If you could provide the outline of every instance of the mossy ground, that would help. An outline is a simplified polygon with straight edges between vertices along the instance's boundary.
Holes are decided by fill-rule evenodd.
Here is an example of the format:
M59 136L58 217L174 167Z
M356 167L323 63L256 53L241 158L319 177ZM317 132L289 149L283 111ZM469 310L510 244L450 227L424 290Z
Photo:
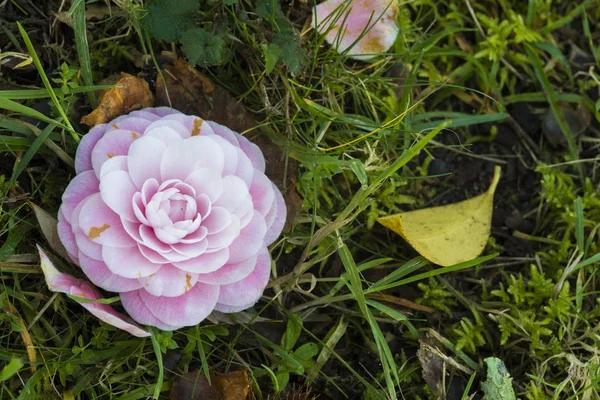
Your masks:
M335 53L309 26L312 1L242 0L183 1L166 10L163 1L118 0L77 2L10 0L0 2L0 160L2 313L0 326L1 398L42 399L61 398L144 399L158 392L166 399L175 379L187 372L248 369L256 398L284 398L300 387L310 387L316 399L435 398L482 398L479 382L486 378L483 359L492 355L504 361L520 399L600 399L600 313L598 277L600 208L598 171L600 64L600 6L596 1L508 0L493 1L419 0L401 2L398 20L402 32L390 53L367 65ZM152 67L162 51L178 51L239 100L257 119L260 128L246 133L262 147L293 215L287 231L273 248L273 282L258 305L235 324L203 325L170 333L155 333L155 341L136 339L94 319L70 299L48 292L39 269L34 243L45 243L28 201L56 214L62 192L74 173L67 163L77 147L73 137L87 132L78 120L92 109L89 86L121 72L153 74ZM377 216L458 201L485 191L495 164L505 171L497 191L491 238L483 255L499 253L495 258L444 269L427 264L399 237L375 223ZM6 52L29 53L17 23L21 24L41 65L11 69L24 59ZM58 91L51 101L40 75L42 70ZM70 15L68 7L85 4L87 31L82 28L82 7ZM30 340L37 357L30 365L24 340ZM453 121L436 135L443 121Z

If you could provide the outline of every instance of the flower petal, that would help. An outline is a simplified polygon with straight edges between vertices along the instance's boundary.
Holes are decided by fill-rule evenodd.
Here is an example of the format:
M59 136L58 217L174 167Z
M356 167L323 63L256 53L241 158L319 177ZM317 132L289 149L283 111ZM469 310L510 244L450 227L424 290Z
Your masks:
M254 209L266 217L269 211L272 207L275 200L275 195L272 182L262 173L256 171L249 191L251 195L254 206Z
M106 246L102 246L102 257L111 272L125 278L139 278L151 275L159 270L163 264L153 263L144 256L143 256L138 247L120 248Z
M109 126L108 124L99 124L92 128L87 134L82 137L77 149L75 159L75 170L78 175L85 171L92 170L92 152L97 143L103 136Z
M176 297L182 295L191 289L197 283L197 274L187 272L168 264L166 264L156 273L147 277L141 278L140 277L139 282L147 292L154 296Z
M164 153L166 149L166 145L160 140L153 137L145 136L134 142L130 147L127 159L128 168L131 179L138 189L141 189L145 182L149 179L156 179L160 178L160 164Z
M106 265L104 261L95 260L87 256L81 252L79 252L79 264L82 270L92 283L105 290L113 292L122 292L136 290L142 287L142 284L136 279L132 279L124 278L111 272Z
M223 190L218 199L214 202L213 206L223 207L229 210L233 210L243 202L248 199L249 199L250 195L248 188L242 179L234 175L228 176L222 178Z
M59 211L59 216L57 226L57 230L59 238L65 249L72 260L76 263L78 263L78 250L76 241L75 236L72 230L72 226L66 221L64 216Z
M211 284L225 285L239 281L247 277L255 268L257 262L265 262L270 263L270 258L267 247L263 247L257 254L239 263L233 264L228 263L223 266L214 272L203 274L198 274L198 281Z
M211 202L214 202L221 194L223 187L221 175L219 171L213 168L196 168L185 180L186 183L193 187L197 195L203 194L207 195Z
M272 244L281 234L286 222L287 215L287 211L285 201L280 191L273 184L275 196L275 203L266 218L267 220L271 220L271 214L275 214L275 217L270 224L265 235L265 244L268 246Z
M75 278L67 274L61 273L57 270L40 247L38 246L41 262L41 266L50 290L69 294L91 300L97 300L101 298L100 294L97 289L87 282ZM150 334L139 327L127 321L126 317L122 316L113 309L109 305L89 302L80 302L80 304L98 318L103 321L111 325L128 332L135 336L142 337L150 336Z
M258 256L255 268L247 277L237 282L221 286L218 303L215 309L222 312L228 312L239 311L253 306L260 298L268 282L270 274L271 268L270 256L268 252L261 251Z
M260 248L264 246L264 238L266 231L266 224L264 218L265 217L255 212L249 224L241 230L239 235L229 247L230 255L228 263L238 263L243 261L257 253Z
M176 297L154 296L144 290L138 292L142 300L152 314L161 321L166 321L169 325L180 326L192 326L198 324L208 316L213 310L219 295L219 286L200 283L196 283L192 288L182 295Z
M207 229L210 234L214 234L220 232L224 229L231 224L232 218L231 212L226 209L222 207L213 207L209 216L202 220L201 225Z
M62 196L62 201L61 210L67 222L71 223L71 216L75 208L87 197L99 191L99 182L93 171L89 170L81 173L73 178L65 190Z
M132 204L133 197L137 190L128 173L124 171L113 171L104 176L100 184L100 192L103 200L106 204L109 207L120 216L132 222L137 222L138 220L134 212Z
M229 251L226 247L217 251L209 253L204 253L194 258L184 261L171 263L182 270L194 273L207 273L212 272L222 267L227 261L229 257Z
M138 323L156 327L162 330L169 331L175 330L181 328L181 326L169 325L155 317L145 304L141 298L140 293L144 291L144 289L140 289L140 290L122 293L120 294L122 304L127 313Z
M165 116L172 115L183 115L181 112L170 107L164 106L160 106L162 107L147 108L146 110L164 119Z
M127 155L129 148L132 143L138 136L138 134L131 131L121 130L120 129L106 133L98 142L92 150L92 165L97 177L100 177L101 166L110 158L121 155Z
M135 241L131 237L125 230L121 222L121 218L104 203L99 192L85 199L79 214L79 226L88 237L93 241L98 244L116 247L130 247L135 245Z
M163 180L172 179L178 179L189 176L194 170L201 167L212 168L222 171L224 162L224 156L223 151L219 145L208 136L195 136L171 144L166 150L161 163L161 175Z
M239 236L241 228L240 225L240 221L238 217L234 215L231 215L231 221L229 225L225 228L216 233L207 235L208 245L208 249L217 249L226 247L230 246L235 239ZM258 239L262 241L262 237Z
M103 164L100 170L100 180L107 174L111 172L120 170L126 172L128 171L127 162L127 156L121 156L116 156L109 159Z

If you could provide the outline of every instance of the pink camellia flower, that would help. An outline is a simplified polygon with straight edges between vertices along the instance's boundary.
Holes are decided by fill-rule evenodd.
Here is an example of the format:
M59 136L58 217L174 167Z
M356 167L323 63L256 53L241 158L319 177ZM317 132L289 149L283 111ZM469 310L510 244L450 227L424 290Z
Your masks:
M353 59L367 61L377 55L388 51L394 43L399 33L399 28L397 24L398 7L397 0L327 0L315 7L313 15L313 25L318 32L325 35L326 40L339 52L344 52Z
M281 193L265 175L265 161L259 148L237 133L217 123L186 115L169 108L146 108L117 118L109 123L96 126L82 139L76 154L76 175L63 194L58 221L59 236L69 255L94 285L107 291L119 293L123 307L137 323L170 330L198 324L213 311L234 312L253 306L261 296L270 275L271 260L267 247L281 234L287 211Z

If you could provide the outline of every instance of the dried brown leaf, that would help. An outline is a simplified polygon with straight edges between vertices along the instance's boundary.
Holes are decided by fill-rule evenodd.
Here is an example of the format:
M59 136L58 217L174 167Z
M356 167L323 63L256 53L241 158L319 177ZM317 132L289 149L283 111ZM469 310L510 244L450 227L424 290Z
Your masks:
M245 370L232 372L221 374L211 374L211 384L209 384L203 372L198 370L183 375L175 381L169 395L169 400L179 400L183 399L196 400L245 400L249 394L250 385L247 372Z
M173 64L166 65L162 73L162 77L157 77L156 92L156 106L170 106L184 113L196 115L206 120L211 120L224 125L237 132L242 133L256 127L257 123L253 117L240 102L230 95L226 89L214 83L207 77L191 66L184 59L179 59Z
M117 87L108 90L102 97L99 104L93 112L83 117L81 121L84 125L93 126L108 122L119 116L140 108L151 107L153 104L153 96L148 83L144 79L125 73L121 73L122 78L116 83Z
M57 220L47 212L38 206L30 202L28 203L34 212L42 233L47 242L52 250L66 260L71 260L58 235L57 226Z

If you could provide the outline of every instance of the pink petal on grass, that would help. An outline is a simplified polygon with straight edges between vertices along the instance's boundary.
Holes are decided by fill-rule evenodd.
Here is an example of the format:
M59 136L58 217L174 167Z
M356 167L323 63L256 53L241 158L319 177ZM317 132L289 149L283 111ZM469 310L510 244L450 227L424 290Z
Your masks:
M86 302L80 302L81 305L97 318L106 323L119 329L126 331L136 337L147 337L152 335L138 326L128 321L128 318L115 311L113 308L106 304ZM69 294L76 296L85 298L89 300L98 300L102 299L100 295L97 291L91 284L82 281L82 283L78 286L72 286Z
M353 0L349 2L345 0L328 0L316 6L313 15L313 25L319 33L325 34L326 40L340 53L347 51L347 55L354 59L366 61L372 59L375 55L383 53L390 49L394 43L399 32L399 28L396 22L398 10L397 0Z
M81 140L77 149L75 159L75 170L77 174L81 173L88 170L92 170L92 151L97 143L103 136L109 126L108 124L100 124L92 128Z
M237 282L225 285L221 285L218 303L214 310L224 312L236 312L251 307L260 299L269 279L271 267L270 256L268 251L261 251L258 256L255 268L248 276Z
M197 282L197 274L187 272L166 263L158 272L147 277L141 278L140 277L139 282L144 290L154 296L176 297L184 294L190 290Z
M40 254L41 264L49 289L53 291L60 292L91 300L97 300L102 299L97 289L87 282L75 278L67 274L61 273L57 270L41 248L38 245L38 250ZM85 308L98 318L103 321L111 325L128 332L137 337L145 337L150 336L150 333L127 321L127 318L118 313L108 305L88 302L78 302Z

